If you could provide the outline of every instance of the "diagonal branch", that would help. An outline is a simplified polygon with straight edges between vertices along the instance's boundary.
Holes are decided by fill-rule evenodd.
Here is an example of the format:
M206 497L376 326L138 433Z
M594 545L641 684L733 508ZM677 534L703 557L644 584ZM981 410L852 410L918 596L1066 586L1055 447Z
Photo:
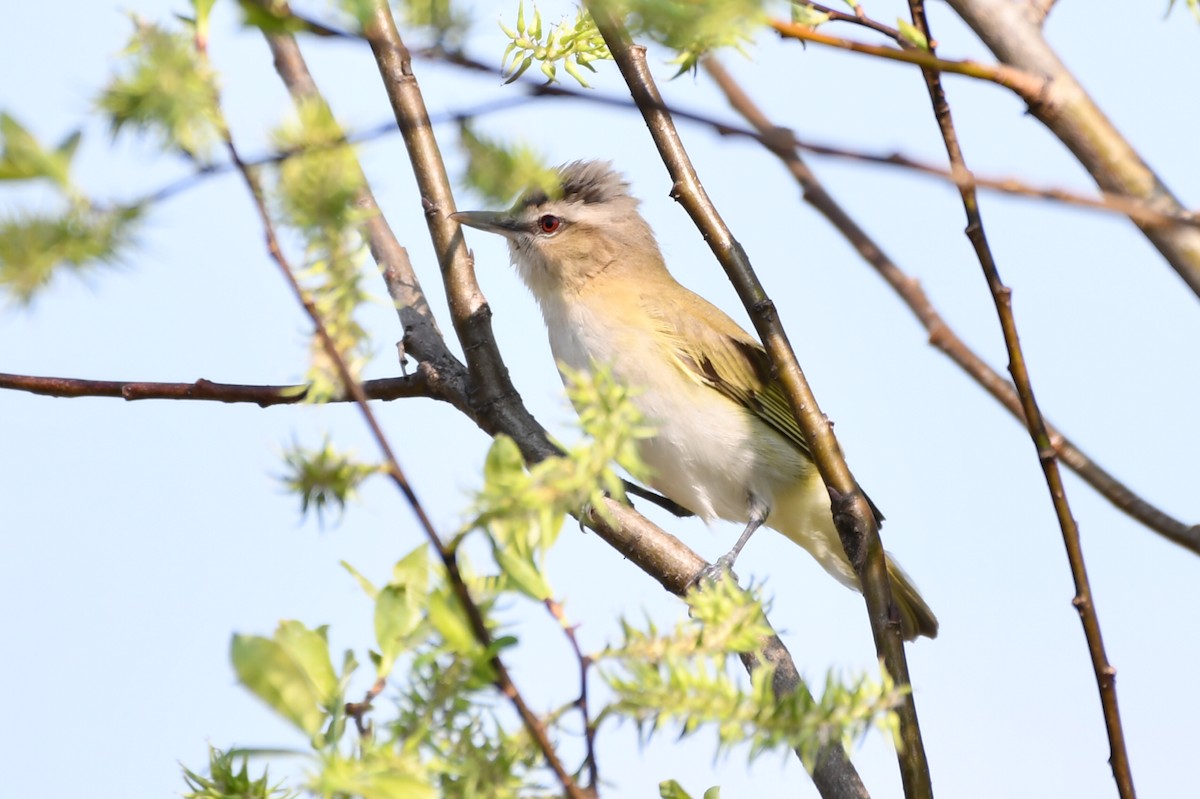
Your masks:
M829 193L798 152L791 137L773 124L715 58L709 57L704 62L705 69L723 92L729 102L761 135L760 141L783 162L802 189L804 199L829 221L896 292L929 334L929 342L949 357L1024 425L1025 418L1019 397L1011 382L993 369L968 346L942 318L916 279L905 273ZM1173 542L1200 555L1200 526L1186 524L1167 514L1138 495L1095 462L1057 429L1047 423L1052 444L1061 460L1116 507Z
M475 279L472 256L467 250L460 226L448 217L456 210L448 176L411 63L411 55L400 36L388 5L378 2L374 15L363 31L373 52L414 170L428 227L446 288L452 323L466 358L470 390L468 401L486 418L499 424L492 433L505 429L516 439L533 443L534 450L525 450L528 457L533 451L548 455L556 451L542 428L525 407L512 383L492 332L491 311Z
M949 0L949 4L1002 63L1044 78L1047 90L1033 103L1027 98L1030 113L1042 122L1075 156L1103 191L1135 199L1170 215L1187 211L1185 207L1104 114L1046 42L1041 29L1041 20L1029 13L1029 4L1010 0ZM1196 295L1200 295L1200 230L1189 226L1155 224L1134 219L1135 223ZM1039 0L1040 5L1049 7L1050 3Z
M834 517L847 554L858 575L867 607L876 649L897 684L911 685L881 543L873 514L843 458L829 422L821 412L796 359L772 303L761 286L741 245L736 241L703 189L645 61L645 48L633 45L624 27L602 0L585 2L636 102L674 183L672 195L688 212L725 270L750 315L784 387L793 414L812 450L818 467L834 501ZM904 751L899 755L902 778L907 796L931 796L930 778L913 697L909 692L898 709Z
M899 49L887 46L867 44L822 33L810 27L773 18L769 23L781 36L894 61L913 64L926 69L931 69L995 83L1011 90L1031 104L1036 103L1046 89L1046 81L1034 73L1028 72L1003 64L988 64L967 60L956 61L940 59L929 51L913 49Z
M428 362L436 372L465 385L466 369L449 350L429 306L406 249L399 242L379 208L369 183L355 159L359 186L355 198L355 206L363 212L361 232L377 265L387 278L386 282L404 332L401 356L409 352L420 362ZM272 53L275 68L295 102L308 101L324 102L293 36L289 34L264 34Z
M1070 508L1048 431L1036 400L1012 310L1012 291L1002 281L987 239L975 189L968 185L960 189L967 223L966 232L975 249L986 280L993 296L1009 357L1009 368L1021 402L1029 432L1037 452L1060 526L1076 591L1073 603L1080 615L1098 686L1110 747L1110 763L1120 796L1124 799L1134 799L1135 793L1116 694L1115 670L1108 661L1085 567L1078 528ZM952 168L957 173L969 175L938 70L922 68L922 72ZM928 41L932 40L923 0L909 0L913 23Z
M365 30L412 162L450 303L452 320L468 361L471 415L487 433L505 433L514 439L530 463L558 453L545 432L525 408L510 381L491 330L490 311L474 278L473 260L464 243L461 228L448 217L455 209L448 179L411 64L411 56L400 37L387 5L378 3L374 17ZM688 548L627 506L608 499L604 516L589 510L584 519L604 540L673 592L682 595L708 564ZM862 799L868 795L839 741L823 746L813 778L825 799ZM776 692L806 690L785 648L777 637L763 644L777 670L773 687ZM751 672L758 663L745 662Z

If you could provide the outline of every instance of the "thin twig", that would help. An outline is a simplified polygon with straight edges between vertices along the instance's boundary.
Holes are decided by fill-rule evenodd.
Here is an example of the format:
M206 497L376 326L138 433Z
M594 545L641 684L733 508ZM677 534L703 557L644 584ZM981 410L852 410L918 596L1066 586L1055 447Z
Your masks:
M1046 81L1038 76L1003 64L985 64L969 60L942 60L926 50L902 49L868 44L821 33L813 28L773 18L769 23L781 36L890 60L913 64L928 69L933 69L995 83L1011 90L1030 104L1037 103L1045 88Z
M488 660L498 690L509 699L525 727L571 799L588 799L588 795L576 785L564 768L542 722L529 707L511 679L506 667L496 651L481 609L473 600L457 562L457 552L442 541L410 484L378 422L360 383L355 379L344 357L338 350L313 299L301 286L280 245L268 210L262 185L254 171L242 161L228 128L222 126L222 136L231 161L235 164L251 195L264 232L268 251L298 302L302 305L327 356L337 372L344 391L352 397L382 455L386 473L405 498L446 571L447 579L469 621L475 638L483 651L489 653Z
M589 795L574 782L563 766L542 722L530 708L513 682L502 660L494 651L493 641L482 612L471 596L458 565L456 551L447 547L440 538L400 466L360 384L354 379L345 360L338 351L313 301L300 286L279 245L266 205L261 186L251 170L242 163L231 138L226 137L226 146L232 160L239 168L251 192L266 234L268 250L296 296L304 307L327 354L337 371L343 386L359 408L372 436L383 455L387 474L405 498L446 570L447 578L470 623L474 636L484 652L493 652L488 658L497 688L513 705L526 729L571 799L589 799Z
M990 394L1021 423L1025 423L1020 399L1010 380L998 373L971 349L942 318L917 280L903 271L832 196L786 137L771 136L778 129L714 57L704 59L703 66L725 95L730 105L760 133L765 146L783 162L802 189L803 199L825 217L894 290L929 334L929 343L944 353ZM1052 443L1061 460L1117 508L1164 537L1200 555L1200 525L1188 525L1164 512L1140 496L1096 463L1056 428L1048 424Z
M1010 0L947 0L951 7L1002 63L1047 79L1047 90L1028 107L1031 114L1044 124L1073 154L1104 192L1131 198L1161 212L1174 215L1188 211L1118 129L1058 57L1044 37L1040 20L1029 19L1027 3ZM1200 297L1200 229L1192 226L1161 226L1134 219L1138 227L1195 294Z
M490 309L475 278L472 255L468 252L460 225L449 218L455 208L450 182L412 66L410 54L399 34L389 7L380 1L364 32L375 59L412 165L449 302L451 320L466 357L472 407L487 410L486 415L516 439L544 441L537 448L542 451L555 451L540 423L529 413L512 383L492 331Z
M903 45L906 41L898 29L883 24L866 16L860 5L855 8L861 13L849 14L819 3L811 2L804 3L815 10L828 16L830 21L838 21L860 26L877 32Z
M881 544L873 513L842 457L830 424L821 412L794 355L772 303L764 291L739 243L735 240L706 193L679 138L671 116L663 110L663 101L645 61L645 48L633 45L621 22L612 15L605 4L594 0L586 3L636 102L674 183L672 194L689 214L721 264L750 315L784 387L791 409L812 449L818 468L837 506L834 515L847 554L856 569L863 592L877 651L898 685L911 684ZM899 756L903 782L908 796L930 796L929 775L912 692L906 694L898 709L904 750Z
M584 765L588 773L587 787L596 789L598 785L598 771L595 742L596 728L591 716L588 700L588 677L592 659L584 653L579 643L576 631L578 626L568 623L563 605L552 598L548 598L543 602L547 609L559 624L568 640L579 664L580 694L574 705L579 708L583 723L586 753Z
M1037 186L1013 177L974 175L973 183L978 188L1125 215L1143 227L1178 225L1200 228L1200 214L1181 208L1169 211L1130 196L1101 190L1098 197L1056 187ZM767 132L750 130L696 111L666 105L662 108L674 117L710 127L721 135L751 138L770 148L773 140L786 139L787 145L812 154L907 170L959 185L966 179L941 166L898 153L871 152L799 138L789 129L777 128ZM541 98L571 99L630 110L638 110L628 97L611 97L594 91L584 92L523 77L519 83L528 94L492 100L429 116L430 126L457 122L520 107ZM393 120L346 135L344 139L288 149L244 159L248 166L254 167L281 163L291 158L348 144L364 144L393 134L398 130ZM148 205L171 198L198 185L209 178L227 174L235 169L232 163L202 164L193 172L124 205ZM415 52L421 57L453 64L474 71L498 75L503 74L499 67L492 67L462 53L433 48Z
M534 418L529 416L509 380L491 332L490 313L474 278L472 258L462 256L465 251L460 227L447 219L455 209L447 177L411 65L411 55L401 40L387 8L381 4L366 31L412 162L427 214L427 218L450 301L452 320L467 357L471 385L476 389L470 400L489 433L504 432L514 438L530 462L558 453ZM686 546L629 508L608 499L606 514L588 513L585 519L607 542L670 590L682 595L707 564ZM823 747L814 779L826 799L866 796L859 777L837 741ZM781 645L771 648L772 661L788 665L795 676L795 667ZM788 681L777 672L774 688L778 691L788 687ZM796 674L795 685L803 686Z
M1076 591L1073 603L1081 618L1098 686L1110 747L1110 762L1121 799L1134 799L1135 793L1116 693L1115 670L1108 661L1092 596L1077 525L1070 508L1049 433L1034 395L1031 379L1020 342L1012 309L1012 291L1002 281L987 239L976 193L969 184L960 190L967 221L966 233L973 245L994 300L1009 357L1009 368L1022 405L1029 432L1038 456L1059 522ZM969 175L938 70L922 68L923 74L952 169L957 173ZM913 23L927 39L931 38L923 0L909 0Z
M356 158L351 158L358 185L353 203L361 213L360 231L385 281L403 330L403 337L398 346L401 363L411 354L418 362L418 373L437 375L441 380L440 389L452 384L456 390L444 397L460 410L468 412L467 369L450 351L438 326L405 247L401 245L379 207L369 183ZM274 67L297 105L306 102L325 103L294 37L289 34L264 34L272 53Z
M750 138L768 147L780 143L813 154L914 171L960 186L968 178L954 174L950 169L895 152L887 153L872 152L799 138L788 128L776 128L767 133L742 127L704 113L674 106L662 102L656 108L674 117L710 127L720 135ZM1100 191L1098 197L1055 187L1039 187L1013 177L993 177L973 175L973 186L1005 193L1126 215L1142 226L1185 226L1200 229L1200 214L1181 208L1165 211L1161 207L1123 194ZM575 100L629 110L640 110L629 98L605 95L595 91L580 91L563 85L546 83L531 77L522 77L517 83L532 96ZM456 65L472 71L501 76L505 74L498 66L490 66L461 52L434 48L418 52L423 57Z
M408 502L446 571L447 579L467 617L477 642L488 656L496 687L512 704L530 736L567 794L574 799L587 799L588 795L574 781L563 765L543 723L528 705L512 680L504 663L494 649L492 637L481 609L474 601L459 568L456 549L447 546L437 533L407 479L369 404L368 399L335 345L314 302L301 287L279 245L260 184L252 170L242 162L231 138L226 131L226 146L232 161L236 164L251 192L265 232L269 251L293 292L304 307L327 354L337 371L344 388L353 398L384 458L387 473Z

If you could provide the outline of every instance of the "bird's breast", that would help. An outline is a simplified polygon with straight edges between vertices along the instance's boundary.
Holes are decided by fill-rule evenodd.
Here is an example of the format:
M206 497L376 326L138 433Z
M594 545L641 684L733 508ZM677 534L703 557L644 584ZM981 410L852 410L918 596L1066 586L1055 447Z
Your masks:
M638 389L632 400L657 434L639 444L639 453L652 472L649 482L655 489L708 521L718 518L741 522L746 521L751 493L770 503L782 482L791 482L802 468L798 456L795 463L763 462L764 435L770 442L769 450L789 450L783 439L752 417L751 413L712 388L686 375L671 358L668 343L661 341L648 319L620 320L582 304L555 303L542 305L554 358L575 370L590 370L593 364L608 364L621 384Z

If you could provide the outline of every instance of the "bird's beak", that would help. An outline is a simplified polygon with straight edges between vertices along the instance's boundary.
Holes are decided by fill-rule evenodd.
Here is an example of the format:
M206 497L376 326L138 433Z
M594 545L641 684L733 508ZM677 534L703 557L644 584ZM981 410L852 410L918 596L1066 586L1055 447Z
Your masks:
M513 237L521 231L515 220L505 212L477 211L467 211L450 214L450 219L454 220L461 224L487 232L499 234L509 238Z

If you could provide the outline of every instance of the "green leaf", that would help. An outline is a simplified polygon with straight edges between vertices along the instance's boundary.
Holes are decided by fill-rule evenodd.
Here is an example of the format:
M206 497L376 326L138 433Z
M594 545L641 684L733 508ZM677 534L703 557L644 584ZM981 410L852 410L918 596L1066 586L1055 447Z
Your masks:
M517 444L512 438L501 433L495 437L487 453L484 466L484 477L487 482L499 482L507 480L508 476L515 472L523 472L525 468L524 460Z
M396 751L377 746L366 745L361 757L332 756L324 761L320 770L310 783L309 790L322 797L344 796L365 799L437 799L439 793L431 786L429 777L415 755L401 751Z
M460 127L460 144L467 156L467 165L463 177L465 183L484 197L489 203L508 204L520 193L539 189L552 196L554 192L561 192L561 182L556 172L547 165L542 155L530 146L520 142L508 143L486 137L465 121Z
M301 501L301 513L305 514L311 509L315 510L318 520L323 524L325 508L333 506L343 513L348 502L355 498L359 486L369 477L381 471L378 465L358 462L351 453L337 452L327 439L319 450L308 450L298 445L294 445L284 452L286 471L280 478L287 490L300 495Z
M298 621L282 621L276 631L274 637L303 671L322 697L329 698L336 692L338 680L332 664L326 635L328 630L324 626L311 630Z
M0 217L0 286L19 303L29 303L64 268L79 274L100 263L118 263L134 241L135 232L143 212L141 206L121 207L98 210L82 199L72 202L67 210L59 215L20 214L9 217Z
M256 28L264 33L271 34L299 33L304 31L307 27L304 21L289 13L285 13L274 3L251 0L238 0L243 13L242 23L247 26Z
M127 127L157 134L165 145L194 157L204 157L213 142L219 139L224 125L217 103L218 92L215 74L197 50L193 38L135 19L135 30L127 49L129 57L122 72L110 81L97 100L97 107L107 115L114 136Z
M691 799L691 796L682 787L677 781L672 779L659 783L659 792L661 799Z
M428 619L444 640L449 650L460 654L470 654L478 651L479 647L471 626L457 598L452 595L448 589L440 589L429 594Z
M209 36L210 21L211 11L215 4L216 0L192 0L192 5L195 12L194 21L197 41L203 46L207 43Z
M209 746L208 778L186 768L183 769L185 782L190 790L183 794L184 799L286 799L293 796L292 792L269 784L266 768L260 778L252 779L248 773L248 757L244 751L238 753L226 752ZM240 770L236 767L240 757Z
M378 590L370 580L363 575L349 563L343 560L339 564L351 574L363 589L366 594L373 600L377 598Z
M558 63L563 62L567 72L584 86L589 86L571 64L571 60L580 65L587 65L591 61L612 59L607 46L590 15L583 9L579 10L573 22L564 19L551 28L544 27L542 15L535 5L533 23L526 24L523 2L519 5L515 32L499 22L500 29L510 41L506 47L502 63L507 79L504 83L513 83L537 60L550 83L555 83Z
M703 799L720 799L720 790L719 786L713 786L706 790L702 798Z
M374 622L376 638L380 648L381 662L377 665L378 676L383 677L389 674L397 658L407 648L409 636L419 627L424 617L423 612L418 603L413 601L412 590L404 586L390 585L379 591L376 600Z
M829 21L830 15L825 12L819 11L810 4L803 2L793 2L791 5L791 19L794 23L814 28Z
M398 586L403 586L411 590L413 597L423 597L429 590L429 544L421 544L394 565L391 583Z
M304 668L296 662L284 646L277 641L259 636L234 635L231 648L231 659L240 682L269 706L312 738L319 733L326 717L322 705L324 698L313 684Z
M26 180L44 178L52 181L64 190L70 189L69 176L70 163L82 135L77 131L71 134L54 150L46 150L30 132L13 117L6 113L0 113L0 140L3 148L0 152L0 180Z
M514 548L500 545L493 548L494 557L503 572L510 580L512 586L535 601L543 601L553 596L550 587L531 559L523 556Z
M902 37L911 44L921 50L929 51L930 49L928 41L922 32L910 22L898 17L897 22L898 29Z

